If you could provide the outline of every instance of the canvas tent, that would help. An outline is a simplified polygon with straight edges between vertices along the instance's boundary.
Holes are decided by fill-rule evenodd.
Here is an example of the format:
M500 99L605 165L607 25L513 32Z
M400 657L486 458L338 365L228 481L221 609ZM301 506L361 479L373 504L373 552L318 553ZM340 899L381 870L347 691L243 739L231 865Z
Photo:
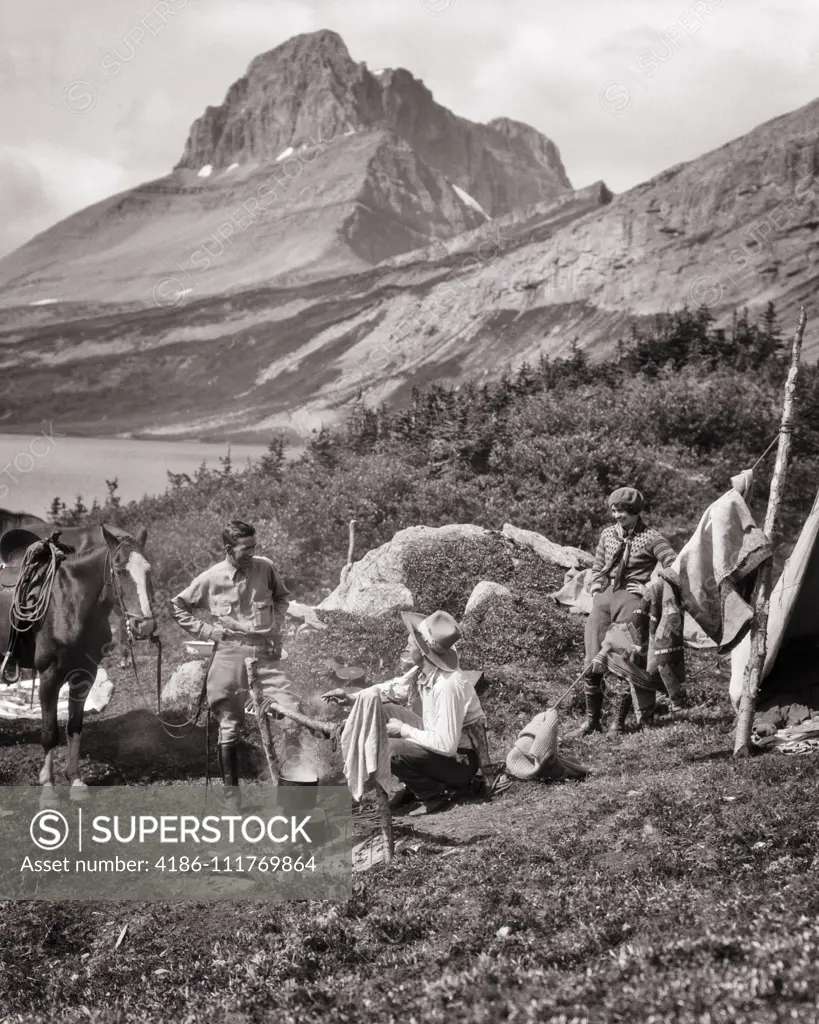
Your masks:
M771 595L767 634L767 651L758 704L762 706L774 699L819 709L819 492L795 546ZM750 636L746 636L732 652L730 694L735 707L739 704L746 667L750 656Z

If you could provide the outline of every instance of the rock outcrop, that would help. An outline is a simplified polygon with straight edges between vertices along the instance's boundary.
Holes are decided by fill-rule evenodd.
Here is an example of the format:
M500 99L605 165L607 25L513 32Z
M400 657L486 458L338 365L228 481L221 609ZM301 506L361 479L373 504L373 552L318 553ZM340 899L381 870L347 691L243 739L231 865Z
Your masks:
M414 608L414 596L408 585L407 566L410 558L433 558L436 550L465 541L479 542L488 537L490 532L472 524L452 524L439 527L414 526L400 531L387 543L370 551L351 567L338 587L318 605L319 610L338 611L369 617L383 617Z
M536 532L515 527L507 522L502 529L503 535L516 544L531 549L543 559L568 569L585 568L591 567L593 563L593 556L581 549L575 547L558 545Z
M506 586L490 581L481 581L475 587L469 597L464 612L464 617L475 611L487 602L493 599L505 599L513 597L512 593Z
M208 663L207 659L202 658L183 663L175 670L162 689L160 697L162 707L174 709L192 708L198 698L204 681Z

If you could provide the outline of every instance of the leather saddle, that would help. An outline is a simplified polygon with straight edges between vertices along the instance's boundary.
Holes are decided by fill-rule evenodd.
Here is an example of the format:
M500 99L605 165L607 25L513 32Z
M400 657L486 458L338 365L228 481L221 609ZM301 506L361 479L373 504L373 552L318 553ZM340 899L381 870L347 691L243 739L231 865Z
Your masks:
M34 629L19 633L12 624L12 604L27 552L35 544L39 546L42 558L36 557L31 573L27 572L23 585L24 593L18 593L18 601L24 605L35 604L46 582L45 571L50 562L54 548L60 560L75 549L59 543L60 530L53 530L46 539L24 528L15 528L0 535L0 664L6 663L1 682L14 682L19 676L19 667L33 667Z

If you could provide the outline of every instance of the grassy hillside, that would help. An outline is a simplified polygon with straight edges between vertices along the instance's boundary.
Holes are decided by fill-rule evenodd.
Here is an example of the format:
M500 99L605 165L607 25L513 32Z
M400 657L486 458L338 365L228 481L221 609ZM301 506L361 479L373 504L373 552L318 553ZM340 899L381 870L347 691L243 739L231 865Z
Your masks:
M397 824L401 847L394 864L358 879L352 900L344 904L298 903L177 904L11 903L0 905L0 1004L9 1023L81 1021L117 1024L227 1020L237 1024L274 1020L293 1024L499 1021L613 1024L627 1021L814 1022L817 969L816 822L816 757L767 756L739 764L731 762L725 679L699 660L691 666L703 681L698 695L712 702L698 719L611 741L602 736L568 745L595 770L585 783L554 784L518 783L494 804L459 807L439 817ZM124 737L145 754L111 782L203 778L201 734L181 745L163 738L146 713L122 715L122 700L141 698L120 678L120 716L87 725L86 764L108 760ZM515 704L502 690L485 701L494 731L502 714L505 731L558 691L554 669L544 671L536 698ZM17 727L0 763L4 783L27 762L36 771L36 734ZM364 635L363 648L374 656L372 637ZM119 949L114 944L126 923L129 929Z

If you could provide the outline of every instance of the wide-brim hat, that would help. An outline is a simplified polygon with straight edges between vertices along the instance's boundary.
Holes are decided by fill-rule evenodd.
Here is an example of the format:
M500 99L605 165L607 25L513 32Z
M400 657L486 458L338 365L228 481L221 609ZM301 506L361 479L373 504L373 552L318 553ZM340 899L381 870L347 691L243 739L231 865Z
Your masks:
M13 586L17 579L24 556L30 546L40 542L41 538L29 530L22 528L15 528L4 532L0 538L0 586Z
M449 613L439 610L428 616L412 612L401 612L402 619L424 655L431 663L445 671L450 672L457 670L459 666L459 657L455 645L462 635L457 622Z
M507 756L506 766L510 773L517 778L527 780L543 778L547 779L584 778L589 774L590 769L558 752L558 714L554 708L539 714L520 732L514 746Z

